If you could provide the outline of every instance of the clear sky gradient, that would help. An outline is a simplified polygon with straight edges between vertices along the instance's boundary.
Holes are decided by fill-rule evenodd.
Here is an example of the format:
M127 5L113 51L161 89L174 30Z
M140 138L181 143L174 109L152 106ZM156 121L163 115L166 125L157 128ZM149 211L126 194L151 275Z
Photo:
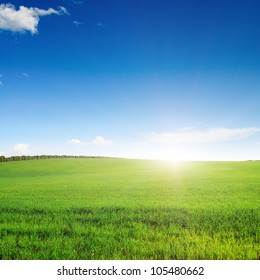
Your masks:
M215 1L201 0L99 0L15 1L0 2L0 96L1 112L0 153L6 156L28 154L57 154L90 155L181 160L235 160L260 159L260 1L222 0Z

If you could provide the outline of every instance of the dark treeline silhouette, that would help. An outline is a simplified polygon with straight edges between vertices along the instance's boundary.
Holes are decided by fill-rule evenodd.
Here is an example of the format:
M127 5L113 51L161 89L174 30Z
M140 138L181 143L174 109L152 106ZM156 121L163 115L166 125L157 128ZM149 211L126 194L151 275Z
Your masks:
M62 155L42 155L28 156L22 155L24 156L12 156L10 157L0 156L0 162L20 161L27 160L35 160L52 159L57 159L74 158L96 158L96 156L80 156Z

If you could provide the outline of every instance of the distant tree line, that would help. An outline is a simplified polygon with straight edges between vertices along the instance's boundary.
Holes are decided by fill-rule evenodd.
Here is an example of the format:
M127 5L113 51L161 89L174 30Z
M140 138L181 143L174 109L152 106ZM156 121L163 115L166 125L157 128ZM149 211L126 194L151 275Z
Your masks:
M57 159L74 158L95 158L95 156L80 156L62 155L42 155L28 156L22 155L24 156L16 156L6 157L2 155L1 157L0 155L0 162L20 161L27 160L35 160L52 159Z

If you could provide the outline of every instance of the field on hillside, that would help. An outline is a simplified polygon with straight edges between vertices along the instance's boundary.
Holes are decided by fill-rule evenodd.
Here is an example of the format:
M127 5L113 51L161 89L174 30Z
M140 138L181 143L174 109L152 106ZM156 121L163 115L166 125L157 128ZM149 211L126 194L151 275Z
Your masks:
M99 158L90 159L51 159L0 163L0 259L206 259L260 259L260 162L199 162L175 164L157 161Z

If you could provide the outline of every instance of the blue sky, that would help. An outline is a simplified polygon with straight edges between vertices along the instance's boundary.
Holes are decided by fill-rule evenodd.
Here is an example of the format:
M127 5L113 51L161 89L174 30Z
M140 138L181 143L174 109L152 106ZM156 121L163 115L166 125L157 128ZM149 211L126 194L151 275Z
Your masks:
M260 22L258 1L222 0L216 1L196 0L101 0L17 1L0 2L0 94L1 114L0 153L6 156L28 154L55 154L96 155L139 158L151 158L179 160L231 160L260 159Z

